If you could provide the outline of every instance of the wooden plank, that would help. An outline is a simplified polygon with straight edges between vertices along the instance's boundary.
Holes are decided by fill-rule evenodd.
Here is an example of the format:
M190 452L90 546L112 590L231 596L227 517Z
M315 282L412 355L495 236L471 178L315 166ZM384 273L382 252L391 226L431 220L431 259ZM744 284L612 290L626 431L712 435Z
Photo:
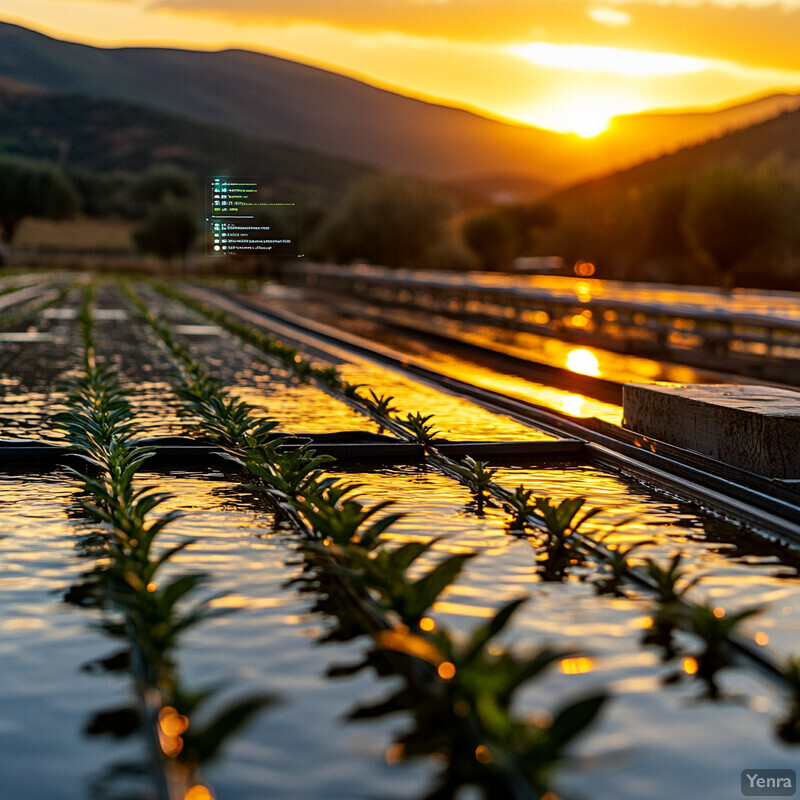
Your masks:
M697 452L761 475L784 479L800 479L800 392L770 387L739 385L659 385L626 384L623 390L624 427L649 437Z

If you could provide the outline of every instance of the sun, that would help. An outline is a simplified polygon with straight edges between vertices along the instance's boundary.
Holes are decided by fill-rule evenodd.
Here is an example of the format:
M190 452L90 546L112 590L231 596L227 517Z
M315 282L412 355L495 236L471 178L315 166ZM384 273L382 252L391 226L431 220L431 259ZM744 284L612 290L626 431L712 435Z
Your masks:
M564 116L566 128L568 132L573 132L582 138L589 139L593 138L605 132L610 127L611 119L607 114L607 110L593 110L584 106L574 109L573 115L568 114ZM572 122L569 122L569 116L573 116Z
M589 139L596 137L608 130L617 109L604 98L592 97L590 93L573 92L564 95L534 109L530 108L516 116L526 122L564 134L574 134L582 138Z
M587 84L564 88L560 87L534 104L526 104L513 113L513 117L528 124L566 134L574 134L587 140L596 137L607 131L612 126L615 116L639 111L647 105L634 91L624 91Z

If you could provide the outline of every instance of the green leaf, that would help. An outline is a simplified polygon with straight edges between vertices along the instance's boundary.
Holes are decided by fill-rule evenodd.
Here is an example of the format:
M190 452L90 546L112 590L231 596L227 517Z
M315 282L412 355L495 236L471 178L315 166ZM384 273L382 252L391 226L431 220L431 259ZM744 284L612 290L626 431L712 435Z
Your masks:
M566 706L557 713L551 726L548 731L548 740L553 752L553 756L557 756L563 749L570 742L589 726L598 714L609 697L603 693L585 698Z
M503 630L519 607L526 602L527 597L521 597L510 602L501 608L489 622L476 630L463 657L466 662L470 662L484 649L488 642Z

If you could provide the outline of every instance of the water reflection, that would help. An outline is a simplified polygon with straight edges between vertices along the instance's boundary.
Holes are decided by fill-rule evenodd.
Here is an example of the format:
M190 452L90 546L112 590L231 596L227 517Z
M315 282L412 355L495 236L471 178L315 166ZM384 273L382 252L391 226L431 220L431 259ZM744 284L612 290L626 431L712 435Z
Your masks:
M593 352L585 348L579 348L570 351L567 355L565 366L574 373L585 375L599 377L601 374L597 357Z
M393 499L409 514L390 534L394 541L425 541L442 536L420 566L426 569L447 553L480 552L429 616L466 632L523 591L535 595L519 612L508 636L520 646L544 643L590 651L590 668L556 669L537 690L522 694L519 707L543 720L551 697L586 691L611 681L619 694L597 733L578 750L581 758L615 764L613 770L565 774L561 794L587 796L645 796L668 800L712 774L702 791L708 800L728 800L720 777L750 757L781 764L787 756L772 743L769 729L778 722L756 708L687 709L685 702L696 694L687 676L667 693L657 687L685 662L665 666L639 647L646 610L634 591L628 597L598 596L579 568L561 584L545 583L537 574L530 543L506 535L507 515L491 507L479 518L469 508L470 492L438 474L411 468L346 474L374 500ZM392 744L397 720L344 726L339 721L367 696L381 697L382 684L366 673L337 682L334 692L323 675L340 663L359 664L364 649L357 639L316 648L323 624L311 612L310 595L285 591L286 583L301 576L296 554L261 501L231 485L230 475L142 475L177 495L165 509L184 508L193 512L164 537L167 545L191 535L199 541L176 559L176 570L214 570L214 588L228 592L239 613L219 619L190 635L180 653L181 665L192 682L211 683L235 676L239 691L262 691L266 685L288 696L286 705L260 718L210 774L223 797L263 796L267 785L289 800L362 796L421 797L426 790L433 765L389 767L399 754ZM34 778L16 796L35 790L37 800L73 799L64 786L66 776L82 779L99 761L121 759L99 739L90 747L63 735L91 707L122 711L127 707L108 671L94 667L94 686L83 686L83 675L69 669L96 651L112 664L127 658L118 650L109 652L99 637L86 631L91 609L78 618L65 606L54 614L51 590L64 587L82 568L72 557L74 531L58 509L74 495L70 484L51 478L2 478L7 503L0 512L4 591L0 607L12 624L6 632L0 727L4 759L17 757L20 742L30 750L25 764ZM597 532L635 513L636 519L614 531L613 543L655 542L639 552L664 561L679 548L693 571L706 573L701 592L714 593L712 607L740 608L755 603L772 602L757 626L774 644L795 650L800 595L794 569L777 561L778 549L759 549L745 532L598 469L501 469L496 478L510 489L522 483L554 499L582 494L608 511L590 523ZM763 699L764 688L734 670L724 675L723 688ZM781 700L769 693L767 703L782 709ZM94 724L109 727L109 717L98 717ZM25 697L25 704L12 704L14 693ZM696 652L678 654L699 663ZM47 764L41 758L42 747L51 755Z

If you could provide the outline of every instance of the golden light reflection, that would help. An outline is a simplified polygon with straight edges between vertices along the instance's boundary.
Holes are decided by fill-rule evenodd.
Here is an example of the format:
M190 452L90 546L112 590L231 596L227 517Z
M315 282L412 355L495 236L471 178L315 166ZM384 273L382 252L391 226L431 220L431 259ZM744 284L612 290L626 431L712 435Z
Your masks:
M598 360L594 353L587 349L582 348L569 351L567 356L565 365L567 369L578 374L597 377L601 374ZM585 320L585 316L580 318Z
M404 758L405 752L405 748L403 744L399 743L393 743L386 748L385 757L387 764L394 765L400 762Z
M439 676L442 680L449 681L455 676L456 672L455 665L451 662L445 661L440 664L437 670Z
M182 752L184 743L181 737L189 727L189 721L187 717L178 713L175 708L168 706L160 710L158 716L159 725L158 730L159 739L162 750L169 758L175 758Z
M482 764L491 764L494 758L489 748L484 745L478 745L475 751L475 756L477 761Z
M570 321L573 327L582 328L588 327L590 321L585 315L581 314L576 314L578 315L573 315Z
M591 659L587 657L564 658L560 663L560 671L566 675L575 675L587 673L593 669L593 663Z
M215 800L213 793L204 785L197 784L189 788L184 796L184 800Z
M563 398L561 409L566 413L572 416L581 417L590 416L585 413L585 399L582 395L573 394Z
M695 675L698 670L698 663L694 658L690 657L685 657L682 662L682 667L686 674L691 675Z
M398 626L393 629L380 632L377 636L378 643L386 649L404 653L436 665L440 664L442 656L438 648L426 639L410 634L405 626Z
M435 627L435 621L428 617L423 617L419 622L420 629L424 631L429 632L433 631Z
M591 284L587 281L577 281L574 287L575 294L581 302L589 302L592 297Z
M769 636L766 632L760 631L755 634L755 641L758 645L765 646L769 644L770 640Z

